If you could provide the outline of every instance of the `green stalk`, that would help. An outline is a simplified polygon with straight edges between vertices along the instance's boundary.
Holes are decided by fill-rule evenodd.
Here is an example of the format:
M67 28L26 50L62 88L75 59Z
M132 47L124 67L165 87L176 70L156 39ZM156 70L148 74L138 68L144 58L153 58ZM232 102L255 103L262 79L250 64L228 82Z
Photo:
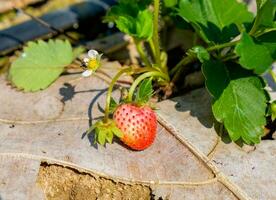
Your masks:
M267 29L266 29L263 31L259 33L259 31L256 35L255 33L255 37L259 37L260 36L273 31L276 31L276 28L269 28Z
M130 88L128 96L128 101L131 102L133 98L134 93L136 88L140 83L142 81L146 78L151 77L160 77L168 81L169 81L169 77L165 74L161 72L157 71L149 71L151 72L147 72L141 75L135 80Z
M115 75L115 76L112 80L109 87L106 98L106 102L105 111L104 122L107 122L108 120L109 114L110 104L111 96L113 89L113 88L117 81L120 77L123 74L131 71L133 69L130 67L122 69Z
M133 68L133 73L138 74L151 71L158 71L159 69L151 67L140 67L142 68L134 69Z
M233 46L240 42L240 40L236 40L236 41L229 42L217 45L212 46L208 48L207 47L207 51L211 52L210 51L218 50L224 48Z
M182 65L185 66L195 61L196 59L196 57L188 57L190 56L186 57L187 58L182 60L183 62L179 66L177 70L172 79L172 82L175 83L180 77L182 73L185 68L181 67Z
M159 0L154 0L154 10L153 27L153 43L155 48L156 60L156 64L161 68L160 52L159 39L159 35L158 31L159 32L158 28L159 18L159 14L160 4Z
M152 41L152 37L149 41L150 47L154 57L156 63L157 58L156 57L156 52L153 40Z
M133 73L139 74L140 73L146 72L145 74L149 73L150 72L154 72L157 70L151 67L144 67L140 69L136 69L136 70L131 67L126 67L128 68L121 69L115 76L112 80L109 87L106 98L105 114L104 121L106 122L108 119L110 107L111 93L112 95L113 88L117 81L120 77L122 74L133 71ZM161 73L160 71L159 73Z
M249 33L249 35L251 35L255 34L258 29L259 26L261 21L260 8L259 4L257 2L257 14L253 25Z
M146 66L150 67L151 65L151 64L144 52L142 41L138 41L134 39L135 44L138 52L142 60L145 64Z
M195 32L194 34L193 32L192 42L192 46L195 46L197 43L198 38L198 34Z
M177 75L177 73L181 73L180 71L182 66L188 65L196 60L196 56L188 55L188 56L183 58L170 72L171 75L175 75L172 80L173 80L173 82L177 80L180 75ZM234 41L222 44L212 46L208 48L207 47L207 51L211 51L218 50L223 48L230 47L235 45L240 41L238 40L236 41Z
M196 57L189 55L188 56L183 58L170 72L171 76L172 75L176 73L180 70L181 67L189 64L195 61L196 59Z
M230 54L226 56L221 58L222 61L225 62L229 60L235 59L239 57L235 54Z

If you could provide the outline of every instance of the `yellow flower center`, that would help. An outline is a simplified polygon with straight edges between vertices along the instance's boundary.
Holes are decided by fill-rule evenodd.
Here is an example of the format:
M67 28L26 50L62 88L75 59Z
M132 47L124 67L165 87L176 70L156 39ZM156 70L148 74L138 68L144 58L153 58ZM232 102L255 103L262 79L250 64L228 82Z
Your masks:
M88 69L95 71L98 67L99 65L97 59L90 59L88 63L88 67L87 65Z

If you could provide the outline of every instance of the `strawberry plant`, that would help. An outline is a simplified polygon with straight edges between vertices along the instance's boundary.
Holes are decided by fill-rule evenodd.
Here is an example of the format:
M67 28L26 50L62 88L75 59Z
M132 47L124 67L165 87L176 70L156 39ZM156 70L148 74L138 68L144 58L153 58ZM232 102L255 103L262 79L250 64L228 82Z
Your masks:
M142 150L148 147L155 139L157 123L156 115L148 102L154 93L154 89L161 90L166 98L177 88L182 88L178 84L181 77L185 76L184 72L187 68L200 64L202 72L205 78L205 85L212 99L212 109L215 119L224 126L233 141L242 140L248 144L259 143L264 133L264 128L267 122L267 117L271 115L273 120L275 119L275 103L270 103L270 98L266 89L266 84L262 75L268 72L276 81L276 76L272 70L272 65L276 58L276 2L272 0L256 0L257 10L256 14L251 13L245 4L236 0L207 0L121 0L110 9L105 17L104 22L113 22L120 31L132 37L141 59L141 67L128 66L121 69L113 78L107 93L104 118L94 124L87 133L95 132L95 141L102 145L106 142L111 143L114 136L118 137L126 144L135 150ZM160 39L160 35L167 23L174 24L179 28L189 29L193 34L193 38L187 38L193 41L193 45L174 66L168 63L168 53L161 43L165 41ZM123 74L132 75L136 78L128 90L128 95L117 104L111 96L114 85ZM84 65L87 69L82 75L86 77L92 75L100 66L101 54L91 49L88 53L88 58L84 59ZM19 86L24 89L23 79L17 78L15 71L21 60L15 62L15 66L11 68L10 75L12 81L20 83ZM68 52L67 59L52 66L62 66L66 63L71 61L72 52ZM55 78L54 74L50 80L38 88L44 88ZM35 90L28 85L27 90ZM58 70L55 75L60 74L62 70ZM28 59L21 58L22 62ZM38 46L46 46L39 43Z
M218 0L167 0L162 3L158 0L148 1L136 1L120 0L118 5L113 6L107 14L105 21L114 22L119 30L131 36L135 42L137 49L144 64L143 68L139 71L140 75L136 78L129 91L128 105L123 103L119 108L128 108L132 106L136 109L136 105L129 104L133 101L132 96L135 89L141 81L150 77L160 88L177 87L176 83L182 75L183 68L194 63L201 63L206 82L206 87L212 98L212 109L215 119L224 125L230 137L234 142L241 139L248 144L259 143L264 131L265 122L270 99L265 89L265 83L261 74L268 72L272 73L272 64L276 58L276 28L275 17L276 3L271 0L257 0L257 12L256 16L249 12L246 5L235 0L226 0L222 3ZM174 14L168 16L180 16L184 23L188 23L195 35L202 40L199 44L195 43L193 47L186 52L186 56L175 66L168 66L166 52L162 50L159 38L159 25L162 20L160 16L160 7L161 3ZM124 122L129 118L123 114L118 117L118 113L125 113L120 110L115 112L115 122L120 126L122 139L126 133L134 137L137 126L131 132L132 125ZM137 73L130 67L128 72ZM107 100L107 109L110 100ZM138 110L144 109L141 106Z

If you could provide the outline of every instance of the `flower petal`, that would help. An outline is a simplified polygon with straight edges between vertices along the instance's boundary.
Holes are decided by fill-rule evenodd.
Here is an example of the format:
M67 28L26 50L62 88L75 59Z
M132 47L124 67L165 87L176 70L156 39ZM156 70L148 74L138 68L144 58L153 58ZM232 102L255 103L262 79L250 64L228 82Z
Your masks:
M91 70L87 70L83 72L82 75L84 77L88 77L92 75L93 71Z
M89 61L89 58L85 57L84 59L83 57L83 62L86 63L90 62Z
M93 50L89 50L88 52L88 56L93 59L97 57L99 54L97 51L92 49Z

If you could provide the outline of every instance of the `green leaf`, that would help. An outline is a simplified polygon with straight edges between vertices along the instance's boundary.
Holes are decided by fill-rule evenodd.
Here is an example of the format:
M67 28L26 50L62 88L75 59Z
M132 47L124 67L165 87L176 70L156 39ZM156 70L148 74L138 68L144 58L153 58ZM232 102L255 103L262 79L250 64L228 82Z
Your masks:
M229 83L229 79L228 79L224 77L228 77L228 72L225 67L225 65L221 62L220 62L213 60L208 60L210 61L205 61L202 66L202 70L204 75L206 79L206 81L205 83L208 90L212 96L216 99L220 98L219 97L223 92ZM212 65L212 70L210 69L211 67Z
M94 143L100 143L98 144L103 145L107 142L106 141L109 143L112 143L112 141L115 134L119 138L123 136L123 134L116 126L115 122L112 120L108 119L107 121L103 121L103 120L98 121L92 126L95 131L94 132L95 134ZM91 128L88 130L92 131Z
M164 3L165 7L173 7L177 5L178 1L179 0L164 0Z
M254 70L255 73L259 74L263 73L269 68L270 68L273 62L274 61L268 48L264 45L260 43L255 42L247 33L243 33L241 40L238 44L235 49L236 54L240 56L239 61L240 63L245 69Z
M138 10L143 10L147 8L152 2L152 0L119 0L119 5L124 4L129 6L130 7L134 7L140 9Z
M150 11L146 10L139 12L136 18L135 18L128 16L119 16L117 20L115 22L119 30L136 38L141 39L149 39L151 38L153 33L152 14Z
M136 97L136 102L140 103L144 103L148 102L151 97L153 93L152 83L152 79L150 78L148 79L144 79L141 83L138 89Z
M73 49L73 58L75 59L87 50L84 48L86 47L80 46Z
M115 126L112 128L112 130L114 134L115 135L120 138L124 137L123 136L123 134L121 130Z
M63 71L65 66L69 65L73 59L73 54L71 44L67 41L55 40L51 40L47 43L41 40L36 43L34 42L29 42L28 45L24 49L24 53L18 59L13 62L11 67L9 71L9 78L16 87L25 91L30 91L32 92L47 88L48 86L58 78Z
M256 29L257 29L260 27L273 27L274 22L273 24L276 8L276 2L273 0L257 0L257 12L256 21L257 19L255 26L257 26Z
M112 130L107 130L106 137L107 142L111 144L113 140L113 134Z
M108 131L105 129L98 129L98 138L97 136L98 140L98 141L100 145L104 145L106 140L106 135Z
M259 8L263 7L264 4L268 2L268 0L256 0L257 8L257 9L261 9Z
M210 58L210 56L208 52L204 47L200 46L196 46L192 48L191 51L191 52L196 54L197 57L200 61L202 64L205 60L209 60Z
M109 21L114 22L119 30L136 38L136 39L147 40L151 38L153 33L153 15L151 11L147 9L148 4L152 1L127 1L125 0L120 2L118 5L113 6L109 12L107 13L106 20L104 21Z
M266 122L265 113L266 115L267 97L264 88L264 84L261 78L253 74L249 71L241 68L239 65L232 63L224 64L219 61L206 61L203 65L203 70L206 80L206 85L214 100L213 102L212 109L215 117L218 121L223 123L229 134L230 137L234 142L241 138L248 144L260 142L260 138L263 134L263 129Z
M276 60L276 31L271 31L271 32L264 34L257 38L258 41L268 49L273 59Z
M179 15L185 20L192 23L194 27L204 39L208 42L213 41L217 43L223 43L231 40L231 39L239 34L239 32L236 25L241 25L245 23L251 23L253 19L253 14L248 11L246 5L242 3L239 3L235 0L223 0L223 4L221 0L180 0L179 9Z

